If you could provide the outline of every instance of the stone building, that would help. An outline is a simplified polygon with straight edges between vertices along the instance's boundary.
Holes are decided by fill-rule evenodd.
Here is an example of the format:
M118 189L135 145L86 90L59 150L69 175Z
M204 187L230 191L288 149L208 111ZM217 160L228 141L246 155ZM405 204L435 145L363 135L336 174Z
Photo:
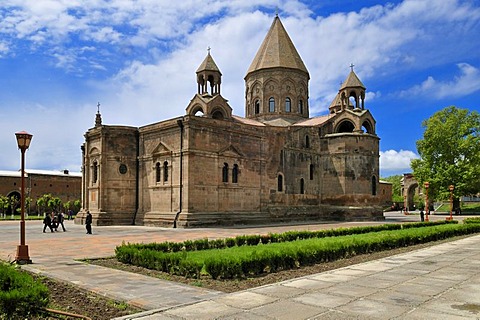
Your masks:
M197 92L190 101L183 116L139 127L104 125L98 110L95 125L86 132L83 146L82 211L77 217L76 223L83 223L86 211L90 210L97 225L122 224L134 224L183 227L228 224L268 223L286 221L329 220L383 220L381 189L379 178L379 139L375 130L376 123L370 111L365 108L365 87L352 69L329 108L329 114L311 118L309 112L309 72L277 15L251 64L245 77L245 102L245 117L236 116L228 102L221 94L222 74L209 52L196 71Z
M25 169L25 191L26 197L32 198L32 202L27 209L26 213L32 213L36 211L36 200L46 194L50 194L61 199L64 204L69 201L73 202L81 199L81 173L77 172L70 172L67 170L58 171ZM21 171L6 171L0 170L0 195L8 197L13 197L17 199L19 204L21 199ZM7 208L6 213L11 214L11 208Z

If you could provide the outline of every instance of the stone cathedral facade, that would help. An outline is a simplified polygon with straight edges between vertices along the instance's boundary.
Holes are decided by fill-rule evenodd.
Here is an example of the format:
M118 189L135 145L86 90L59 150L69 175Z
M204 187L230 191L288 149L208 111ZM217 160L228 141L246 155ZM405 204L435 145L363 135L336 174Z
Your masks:
M228 102L221 94L222 74L209 52L196 71L197 92L190 101L183 116L138 127L103 125L98 111L95 126L87 131L82 149L82 210L77 216L76 223L83 223L86 210L91 211L96 225L128 224L183 227L327 220L382 220L383 189L379 179L379 139L375 130L376 122L364 103L366 89L352 69L341 86L326 115L315 117L309 116L309 72L277 15L245 76L245 101L245 117L236 116Z

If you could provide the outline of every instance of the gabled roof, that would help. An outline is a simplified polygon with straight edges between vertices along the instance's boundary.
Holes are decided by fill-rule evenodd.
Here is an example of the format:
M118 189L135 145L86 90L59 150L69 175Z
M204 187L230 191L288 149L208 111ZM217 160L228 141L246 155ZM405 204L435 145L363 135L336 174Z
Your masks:
M236 121L241 122L239 123L255 126L259 126L264 127L267 126L263 123L259 121L253 119L245 118L238 116L232 116L232 118Z
M327 114L329 115L325 115L308 119L307 120L295 123L293 126L314 126L321 125L327 122L327 121L335 116L334 114Z
M247 74L257 70L269 68L282 67L296 69L300 70L308 74L308 71L303 62L292 41L286 31L278 16L276 16L263 42L258 51L247 72Z
M340 90L341 90L348 87L360 87L364 89L366 89L366 88L362 82L360 80L353 70L349 73L349 74L347 78L342 84Z
M209 51L207 55L201 64L198 68L196 72L197 73L204 71L215 71L221 73L218 67L210 54L210 52Z

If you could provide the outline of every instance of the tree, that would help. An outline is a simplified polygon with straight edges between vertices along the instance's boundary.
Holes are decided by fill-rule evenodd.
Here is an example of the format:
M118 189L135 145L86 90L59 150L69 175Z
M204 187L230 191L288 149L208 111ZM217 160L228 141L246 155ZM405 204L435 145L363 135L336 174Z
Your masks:
M9 199L5 196L0 195L0 212L1 214L5 214L7 209L8 209L9 203Z
M427 180L429 184L429 199L448 199L450 194L449 185L454 185L454 199L458 206L458 196L475 194L480 191L480 116L478 112L465 109L460 109L453 106L443 108L421 124L425 129L423 139L417 141L417 148L420 158L412 160L411 165L414 175L422 186Z
M73 209L75 213L78 213L80 211L81 207L81 201L79 200L75 200L73 205Z
M51 194L45 194L43 195L37 199L36 203L37 205L37 209L41 214L45 214L48 208L48 204L51 199L53 198Z

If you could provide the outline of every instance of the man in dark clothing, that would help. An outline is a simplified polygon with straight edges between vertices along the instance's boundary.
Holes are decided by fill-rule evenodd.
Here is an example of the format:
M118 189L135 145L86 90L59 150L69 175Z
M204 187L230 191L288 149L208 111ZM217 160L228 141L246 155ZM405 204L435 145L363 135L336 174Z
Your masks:
M44 225L43 232L44 234L46 229L48 226L49 228L51 231L52 232L54 232L52 226L52 219L50 214L46 214L46 215L43 221Z
M88 211L87 210L87 214L85 222L87 233L88 234L92 234L92 230L91 226L92 222L92 216L90 212Z
M63 232L67 231L66 230L64 226L64 214L61 210L61 213L60 211L57 217L58 222L59 223L57 224L62 226Z

